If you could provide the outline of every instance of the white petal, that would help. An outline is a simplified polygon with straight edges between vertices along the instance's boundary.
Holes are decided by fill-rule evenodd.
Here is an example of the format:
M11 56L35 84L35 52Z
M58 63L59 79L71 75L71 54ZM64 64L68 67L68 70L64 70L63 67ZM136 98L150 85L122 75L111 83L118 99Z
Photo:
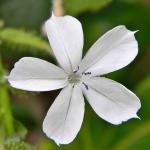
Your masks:
M83 39L83 33L81 24L78 20L73 17L69 16L59 17L52 15L53 16L49 19L47 21L45 24L46 30L50 44L53 50L55 56L57 60L61 67L65 69L69 73L75 70L79 64L80 61L82 57Z
M84 114L84 99L80 87L76 86L73 89L71 85L69 85L63 89L58 96L54 102L49 110L43 123L43 130L47 136L55 141L58 145L61 144L68 144L73 141L79 131L83 120Z
M29 57L24 57L17 62L14 67L10 73L9 77L8 75L8 80L11 85L12 86L16 88L31 91L48 91L56 89L62 88L67 85L67 78L65 72L60 68L48 62L37 58Z
M83 85L83 89L84 93L87 98L87 99L94 110L100 117L109 122L116 125L128 120L129 119L134 118L138 118L137 114L136 114L139 109L141 106L140 101L137 96L130 91L122 85L112 80L104 78L98 77L94 77L89 80L90 81L85 82L86 85L87 83L88 89Z
M138 52L138 45L134 35L135 32L133 32L127 29L126 28L125 26L121 25L122 26L118 26L109 31L105 34L99 39L96 42L90 49L87 54L82 61L80 65L80 68L82 72L91 72L93 76L94 75L101 75L109 73L124 67L130 63L136 56Z

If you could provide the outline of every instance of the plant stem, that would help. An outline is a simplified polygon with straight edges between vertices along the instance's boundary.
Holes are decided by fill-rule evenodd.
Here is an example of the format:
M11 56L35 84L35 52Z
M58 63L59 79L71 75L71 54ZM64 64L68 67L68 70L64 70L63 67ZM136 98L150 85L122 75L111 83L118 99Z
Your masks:
M65 13L64 12L62 5L62 0L53 0L53 11L56 16L61 16Z
M3 120L7 135L9 136L13 135L15 131L14 128L13 119L10 103L10 101L7 89L7 85L3 79L4 78L3 67L1 59L1 55L0 57L0 80L1 78L0 83L0 107L2 115Z

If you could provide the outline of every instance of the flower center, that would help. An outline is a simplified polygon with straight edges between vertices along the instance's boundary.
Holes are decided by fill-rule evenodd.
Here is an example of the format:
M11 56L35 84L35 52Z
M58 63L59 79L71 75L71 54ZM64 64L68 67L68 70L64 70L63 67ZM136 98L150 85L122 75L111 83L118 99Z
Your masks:
M79 83L81 80L81 75L74 73L72 75L71 73L68 77L69 84L70 82L71 84L74 83Z

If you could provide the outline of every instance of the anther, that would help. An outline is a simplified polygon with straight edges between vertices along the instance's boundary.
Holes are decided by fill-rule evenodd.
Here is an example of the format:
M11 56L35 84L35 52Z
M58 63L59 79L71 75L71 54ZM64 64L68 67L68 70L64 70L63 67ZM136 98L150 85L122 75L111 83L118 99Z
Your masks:
M86 75L90 75L92 73L90 72L82 72L82 76L83 74Z
M90 72L86 72L85 75L90 75L92 73Z
M88 85L83 82L83 84L88 91L88 88L89 90Z
M78 70L74 70L76 71L73 71L73 73L77 73Z
M79 71L79 67L78 65L78 69Z
M79 69L79 65L77 69L78 70L73 71L73 73L77 73Z

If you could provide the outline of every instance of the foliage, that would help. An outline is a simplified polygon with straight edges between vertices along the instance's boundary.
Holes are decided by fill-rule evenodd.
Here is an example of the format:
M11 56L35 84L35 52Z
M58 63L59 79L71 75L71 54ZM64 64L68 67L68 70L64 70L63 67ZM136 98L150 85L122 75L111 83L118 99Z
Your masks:
M24 142L17 138L10 138L12 139L7 139L4 147L5 150L35 150L35 148Z
M49 0L25 0L27 1L21 0L1 0L0 3L0 17L4 19L7 26L19 27L23 28L27 28L40 29L41 23L43 21L47 18L50 11L49 9L49 5L51 4Z
M101 1L95 0L75 0L77 1L73 0L64 0L63 5L64 3L64 8L66 12L72 15L76 15L86 11L96 11L101 9L105 6L109 4L112 0L99 0Z
M14 29L8 28L4 28L0 30L0 45L1 53L3 57L3 58L8 59L16 60L24 56L30 56L39 57L47 59L50 59L51 52L49 46L47 42L41 38L40 38L36 35L32 33L30 33L26 31ZM12 61L10 60L9 60L10 62Z

